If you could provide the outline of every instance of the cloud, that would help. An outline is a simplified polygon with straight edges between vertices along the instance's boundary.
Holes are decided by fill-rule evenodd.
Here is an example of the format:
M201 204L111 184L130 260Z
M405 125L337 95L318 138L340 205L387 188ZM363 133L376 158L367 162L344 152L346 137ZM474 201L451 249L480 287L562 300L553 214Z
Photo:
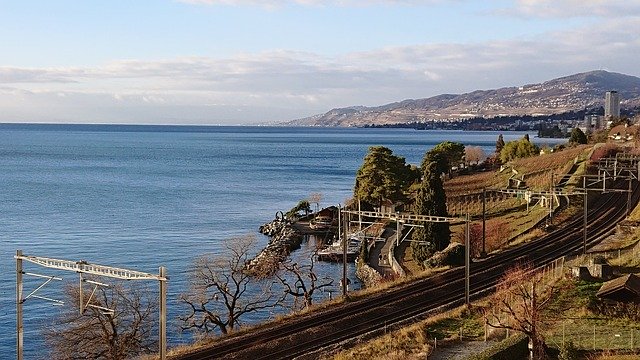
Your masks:
M317 6L320 7L334 6L355 7L360 7L378 5L425 5L446 2L443 0L326 0L239 0L178 0L179 2L196 5L225 6L260 6L268 8L275 8L290 5Z
M408 98L421 98L446 93L454 93L539 82L557 77L600 68L637 75L636 54L640 53L640 17L630 17L623 21L601 21L598 25L547 34L525 40L492 41L464 44L439 43L385 48L330 57L308 52L285 51L239 54L229 58L187 57L154 61L124 60L93 67L41 68L0 67L0 104L3 110L0 121L45 121L51 118L74 121L187 123L254 122L292 119L326 111L334 107L357 105L375 106Z
M28 69L22 68L0 67L0 83L33 83L37 82L42 83L50 83L54 82L59 83L64 83L73 82L72 78L81 75L71 69L64 70L58 69Z
M636 0L615 1L605 0L516 0L513 6L499 11L501 14L511 14L528 17L603 17L614 18L634 16L640 16L640 1Z

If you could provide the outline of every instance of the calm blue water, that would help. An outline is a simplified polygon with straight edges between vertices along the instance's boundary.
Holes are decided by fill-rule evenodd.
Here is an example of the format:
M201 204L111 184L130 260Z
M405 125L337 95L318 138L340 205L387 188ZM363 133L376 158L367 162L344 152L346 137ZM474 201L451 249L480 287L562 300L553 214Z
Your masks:
M272 219L276 211L288 209L315 191L323 194L322 206L343 203L351 194L355 173L370 145L385 145L412 163L419 164L425 151L443 140L460 141L467 145L482 146L488 154L494 150L497 132L420 131L401 129L350 129L259 127L169 127L147 126L36 126L0 125L0 359L15 358L15 251L20 248L28 255L80 260L156 273L160 265L167 266L170 277L168 302L170 322L184 310L176 298L187 289L186 273L195 256L207 252L220 252L221 239L257 233L257 226ZM57 308L38 299L25 302L25 358L43 358L40 330L56 313ZM26 271L60 275L67 281L77 281L77 274L59 273L33 265L25 264ZM173 321L169 329L169 337L172 344L187 340ZM322 264L322 273L340 277L341 266ZM42 294L55 296L61 284L49 284ZM29 278L25 286L25 295L38 284ZM504 133L505 141L521 137L524 133ZM261 314L247 320L257 321L270 315ZM268 239L259 236L260 245Z

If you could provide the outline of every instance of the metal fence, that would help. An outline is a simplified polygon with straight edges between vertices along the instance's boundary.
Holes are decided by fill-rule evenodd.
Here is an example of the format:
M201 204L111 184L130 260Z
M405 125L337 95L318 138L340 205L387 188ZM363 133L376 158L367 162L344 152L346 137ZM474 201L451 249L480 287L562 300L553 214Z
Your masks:
M635 325L610 323L608 319L594 318L589 319L569 319L556 321L552 328L543 332L546 341L549 346L560 348L569 342L572 342L575 348L585 350L635 350L640 349L640 324Z

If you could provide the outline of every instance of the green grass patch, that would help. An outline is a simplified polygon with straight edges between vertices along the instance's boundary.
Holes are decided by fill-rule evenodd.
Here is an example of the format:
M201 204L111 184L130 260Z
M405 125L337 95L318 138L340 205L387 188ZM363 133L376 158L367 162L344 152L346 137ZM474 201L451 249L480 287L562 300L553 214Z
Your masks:
M479 353L466 358L466 360L507 360L526 359L528 355L528 338L523 335L515 335Z
M462 332L463 339L481 339L484 335L484 323L481 316L479 314L475 314L467 310L460 314L460 315L449 318L444 318L425 327L425 331L430 335L430 338L445 339L450 339L459 337Z
M544 315L545 329L543 333L548 346L558 348L570 341L580 350L627 350L640 348L640 323L624 318L616 318L598 313L595 304L599 301L595 295L601 286L603 282L595 282L564 280L561 286L565 287L551 302L545 310Z

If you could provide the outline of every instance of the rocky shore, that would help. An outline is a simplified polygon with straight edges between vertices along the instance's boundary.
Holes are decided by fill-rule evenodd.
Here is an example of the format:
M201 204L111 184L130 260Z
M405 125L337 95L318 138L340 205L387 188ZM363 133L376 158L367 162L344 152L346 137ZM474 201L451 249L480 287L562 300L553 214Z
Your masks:
M356 275L360 281L364 284L365 287L374 287L382 283L382 277L379 272L364 262L356 262Z
M262 275L271 273L277 269L277 264L283 260L290 252L299 248L303 239L303 235L299 231L295 229L293 225L290 221L278 218L259 227L259 232L271 238L268 244L255 258L251 260L247 266L248 270L253 273L258 275Z

